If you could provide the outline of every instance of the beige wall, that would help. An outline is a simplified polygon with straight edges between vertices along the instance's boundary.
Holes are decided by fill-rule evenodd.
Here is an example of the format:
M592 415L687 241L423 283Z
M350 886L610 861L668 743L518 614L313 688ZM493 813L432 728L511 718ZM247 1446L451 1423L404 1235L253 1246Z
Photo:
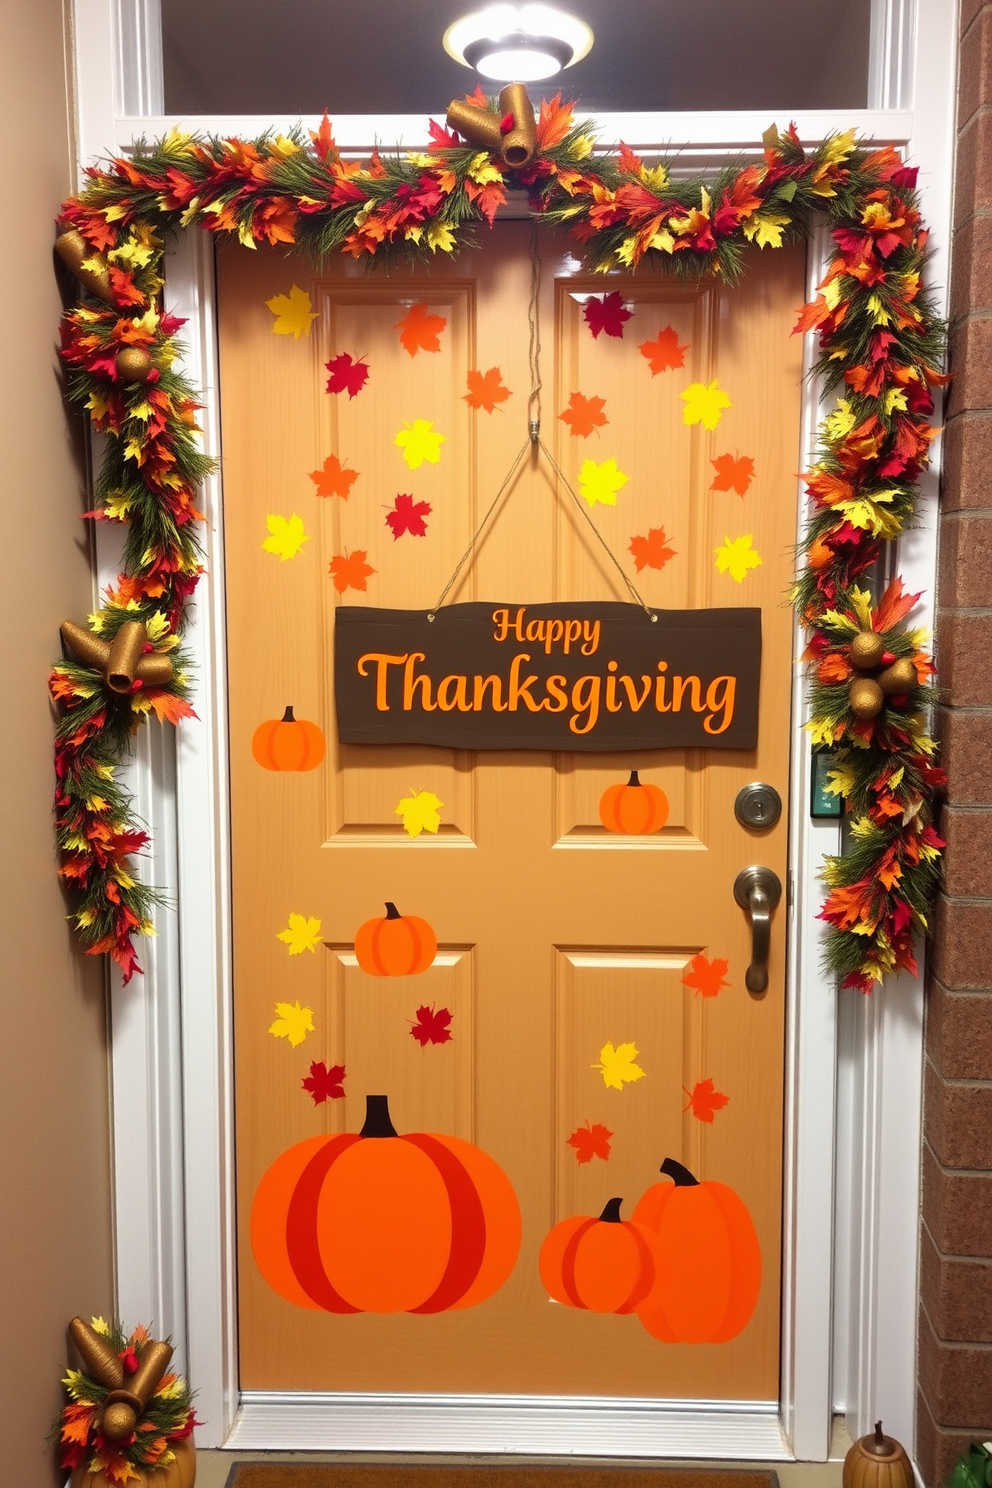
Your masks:
M5 148L0 356L0 494L4 526L0 547L0 589L6 635L0 671L4 723L0 730L0 1321L4 1344L0 1366L0 1481L13 1488L44 1488L65 1481L44 1438L60 1402L59 1379L65 1363L65 1323L73 1313L108 1312L113 1307L107 1049L102 963L80 957L73 945L55 872L51 829L52 719L44 683L63 617L86 615L92 596L86 524L81 523L82 481L76 420L67 421L61 404L54 351L60 306L52 266L52 217L72 184L62 0L4 0L0 33L0 134Z

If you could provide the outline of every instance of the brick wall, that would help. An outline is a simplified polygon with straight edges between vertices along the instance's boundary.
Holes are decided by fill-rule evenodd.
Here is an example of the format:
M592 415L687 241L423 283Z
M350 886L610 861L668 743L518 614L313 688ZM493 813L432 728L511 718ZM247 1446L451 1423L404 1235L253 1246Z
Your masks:
M937 907L927 997L917 1456L928 1488L938 1488L970 1439L992 1439L992 0L962 0L957 153L951 287L951 368L955 374L947 411L938 586L937 657L945 700L939 711L939 729L950 784L942 829L948 843L944 890Z

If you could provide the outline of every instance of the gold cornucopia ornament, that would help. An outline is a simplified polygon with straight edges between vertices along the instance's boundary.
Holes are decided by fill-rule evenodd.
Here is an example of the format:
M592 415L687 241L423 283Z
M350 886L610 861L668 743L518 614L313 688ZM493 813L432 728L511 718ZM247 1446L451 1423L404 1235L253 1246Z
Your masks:
M851 710L859 719L873 719L883 710L886 698L907 695L918 683L917 671L912 658L897 658L887 650L881 636L873 630L863 630L852 638L849 647L849 660L858 674L849 682L848 693Z
M142 1327L126 1338L118 1324L108 1325L95 1318L92 1326L78 1316L72 1319L66 1331L81 1360L82 1370L69 1370L64 1382L72 1401L64 1408L54 1431L63 1445L62 1466L72 1468L71 1488L123 1488L124 1484L150 1485L154 1488L193 1488L196 1473L191 1394L185 1381L168 1372L174 1350L169 1342L153 1340Z

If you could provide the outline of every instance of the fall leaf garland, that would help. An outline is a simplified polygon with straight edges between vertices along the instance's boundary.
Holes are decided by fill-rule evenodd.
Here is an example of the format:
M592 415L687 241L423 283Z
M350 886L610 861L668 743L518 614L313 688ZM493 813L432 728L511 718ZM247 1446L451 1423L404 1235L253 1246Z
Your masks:
M917 482L928 461L944 334L922 282L928 248L912 170L894 152L841 133L807 153L793 128L765 133L763 160L694 179L672 178L664 162L648 165L625 145L615 154L595 152L593 132L558 95L540 104L535 159L517 171L432 121L427 150L351 162L338 152L327 118L317 131L244 140L199 138L177 131L89 171L84 191L64 203L58 225L85 292L61 322L67 391L108 438L91 517L126 524L124 570L91 625L106 639L128 618L145 622L152 649L173 651L174 682L114 699L95 668L67 660L52 671L52 693L63 707L56 739L56 817L61 873L78 891L74 918L87 953L110 952L128 979L137 968L134 935L148 932L156 892L136 880L129 858L148 842L114 773L127 748L131 725L152 711L168 722L189 714L187 666L177 646L202 565L195 533L197 487L212 467L197 447L197 390L172 370L180 322L160 309L162 231L196 224L245 243L292 244L318 260L338 251L369 262L419 264L469 245L479 224L491 223L509 187L526 189L532 213L578 238L594 270L634 269L645 259L684 276L739 277L747 249L772 249L807 236L814 211L828 217L835 251L815 300L801 311L796 330L817 333L823 385L842 394L821 428L820 454L805 479L812 506L794 598L809 640L813 745L837 751L832 783L851 817L850 844L827 864L827 964L864 992L899 967L913 968L913 935L924 930L943 845L933 828L933 799L943 780L923 718L931 667L919 637L905 630L901 588L873 604L865 584L883 548L914 520ZM851 679L843 677L854 628L877 631L893 658L913 657L918 680L868 719L853 711ZM433 351L438 320L418 304L400 325L409 355ZM622 338L625 315L620 297L611 292L586 304L591 328ZM714 428L727 399L718 385L697 385L685 415ZM654 372L681 364L681 349L671 330L639 348ZM365 552L332 561L335 588L365 587ZM286 296L273 310L284 335L300 335L304 309ZM366 373L360 357L327 370L352 397ZM435 457L441 436L412 429L406 459ZM476 394L486 408L502 393L487 386ZM591 499L616 499L608 484Z

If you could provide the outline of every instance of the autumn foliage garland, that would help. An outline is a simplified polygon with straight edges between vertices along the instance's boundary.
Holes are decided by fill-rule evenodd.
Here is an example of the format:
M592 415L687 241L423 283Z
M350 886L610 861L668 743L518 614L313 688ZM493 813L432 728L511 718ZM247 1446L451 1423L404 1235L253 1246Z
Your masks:
M492 221L509 187L524 188L540 221L567 226L595 270L636 269L643 260L686 276L738 277L748 245L773 249L808 235L813 213L827 214L835 251L815 301L802 310L796 329L818 334L823 386L843 393L822 426L819 458L805 478L812 505L794 597L810 643L813 745L834 751L830 786L850 814L849 846L826 863L827 964L863 992L899 967L915 971L913 936L925 929L943 845L933 826L933 795L943 781L924 719L932 667L921 636L902 625L914 601L896 580L876 604L865 587L884 547L914 521L916 482L928 463L943 333L922 283L927 240L917 204L916 175L889 146L874 150L851 131L806 152L793 129L767 131L762 162L723 169L711 179L674 179L664 162L648 166L622 144L617 154L595 154L592 126L577 124L559 96L540 105L535 160L516 171L431 121L428 150L353 163L340 156L326 118L318 132L247 140L194 138L178 131L88 172L86 189L63 205L59 228L81 234L89 266L108 286L102 300L88 296L63 318L62 339L69 394L108 438L92 517L126 523L125 568L91 625L107 638L128 618L145 620L153 649L175 648L202 567L195 535L197 485L211 466L195 446L197 390L172 370L180 322L160 311L162 229L200 225L245 244L290 244L320 259L338 251L375 264L422 264L467 246L477 225ZM92 668L63 662L52 673L52 691L64 706L56 746L56 806L61 872L79 891L75 918L88 953L110 952L128 979L137 968L134 933L148 933L153 891L135 880L127 859L147 842L114 775L132 724L152 711L174 723L190 711L181 654L172 685L115 699ZM868 718L850 708L853 637L877 631L889 659L912 657L915 681ZM117 352L137 345L152 359L147 381L127 384L118 373Z

